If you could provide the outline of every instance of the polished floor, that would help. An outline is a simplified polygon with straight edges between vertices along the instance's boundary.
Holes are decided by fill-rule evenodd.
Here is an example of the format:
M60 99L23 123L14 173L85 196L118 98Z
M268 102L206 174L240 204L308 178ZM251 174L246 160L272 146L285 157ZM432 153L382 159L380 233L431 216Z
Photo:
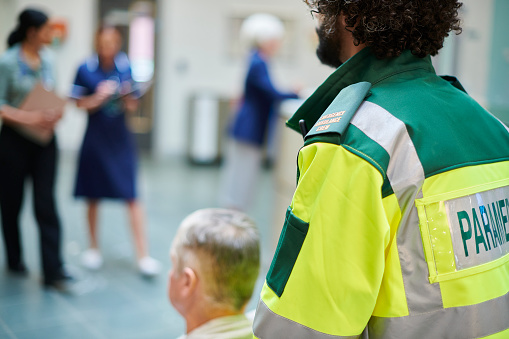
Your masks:
M103 202L100 211L100 241L105 263L99 272L90 272L80 267L79 256L87 243L84 203L71 197L75 170L75 154L63 154L60 159L57 192L60 213L64 230L64 256L69 269L78 279L74 295L66 295L53 291L42 289L40 280L38 233L32 214L30 191L27 190L22 217L22 228L24 253L29 272L28 277L17 277L6 273L3 244L0 245L0 338L70 339L75 338L175 338L185 331L184 322L169 302L166 294L168 273L171 264L168 255L168 250L179 223L187 214L199 208L216 206L219 175L219 167L202 167L190 166L183 158L171 161L142 160L140 171L140 194L146 210L151 255L162 262L163 270L160 276L150 280L142 278L136 271L131 239L124 206L116 202ZM255 293L247 309L255 309L264 275L268 268L272 254L270 224L272 219L273 191L271 171L263 171L260 180L259 191L249 214L255 219L261 231L262 243L262 268Z

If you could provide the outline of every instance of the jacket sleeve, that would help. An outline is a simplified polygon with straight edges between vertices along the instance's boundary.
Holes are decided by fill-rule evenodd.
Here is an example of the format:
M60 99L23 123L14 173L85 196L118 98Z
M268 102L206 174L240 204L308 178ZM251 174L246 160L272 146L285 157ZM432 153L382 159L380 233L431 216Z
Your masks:
M267 66L265 62L258 62L253 64L249 76L248 81L250 81L253 86L261 91L266 95L273 100L282 100L287 99L298 98L298 95L292 92L281 92L276 89L273 84L270 78Z
M339 145L324 143L316 143L304 147L298 155L300 177L271 266L264 285L254 324L254 335L259 338L277 338L275 331L283 331L293 338L327 338L331 336L354 338L361 334L367 324L375 306L383 275L385 259L384 253L390 238L389 225L383 209L381 191L383 178L379 171L368 162Z
M85 73L87 72L86 67L85 65L81 65L78 69L72 86L69 94L69 98L77 100L80 99L85 96L92 94L92 91L87 87L84 77L85 79Z

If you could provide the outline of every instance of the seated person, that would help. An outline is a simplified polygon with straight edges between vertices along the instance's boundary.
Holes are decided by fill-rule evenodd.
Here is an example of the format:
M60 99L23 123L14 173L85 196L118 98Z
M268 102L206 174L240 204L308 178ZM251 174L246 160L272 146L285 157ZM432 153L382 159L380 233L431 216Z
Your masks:
M172 267L169 280L169 297L172 304L186 321L187 334L178 339L219 338L223 339L244 338L252 338L252 322L244 314L246 306L253 293L254 286L258 276L260 263L260 248L258 231L253 221L242 212L232 210L215 208L198 210L184 219L173 241L171 252Z

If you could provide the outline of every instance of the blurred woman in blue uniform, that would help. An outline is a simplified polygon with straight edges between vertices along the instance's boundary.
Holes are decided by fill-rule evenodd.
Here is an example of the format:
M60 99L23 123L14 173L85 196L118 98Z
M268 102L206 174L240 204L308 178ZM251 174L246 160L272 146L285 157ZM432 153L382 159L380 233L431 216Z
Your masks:
M249 61L249 66L245 81L243 98L230 130L231 140L226 160L220 203L224 207L237 209L245 211L249 208L255 191L255 187L263 156L263 146L268 136L269 124L274 120L278 103L285 99L297 98L298 94L291 92L281 92L274 87L269 72L268 63L279 49L284 33L284 26L278 18L267 14L254 14L244 21L241 28L241 37L249 42L253 48Z
M127 127L125 113L137 109L138 100L133 89L130 65L126 55L120 51L122 40L120 31L113 27L103 27L98 30L96 37L96 54L89 58L79 67L72 90L71 97L76 100L78 107L86 109L88 113L88 123L80 152L74 196L87 198L87 214L90 237L90 248L82 254L82 264L91 269L98 269L103 261L99 249L97 237L97 225L99 200L106 198L124 200L127 204L134 239L139 271L145 275L156 275L159 271L159 263L148 255L144 229L144 219L142 207L137 199L136 186L137 159L133 136Z

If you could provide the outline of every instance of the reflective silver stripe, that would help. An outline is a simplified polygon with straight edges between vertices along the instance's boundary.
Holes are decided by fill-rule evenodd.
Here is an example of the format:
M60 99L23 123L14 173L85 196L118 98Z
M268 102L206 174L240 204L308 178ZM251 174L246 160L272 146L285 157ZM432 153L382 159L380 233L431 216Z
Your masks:
M322 333L279 315L271 311L261 299L258 304L253 325L253 332L256 337L260 339L285 338L327 339L355 339L360 338L360 335L352 336L339 336Z
M410 314L433 311L443 308L439 284L429 284L428 279L429 273L424 254L420 232L418 216L414 201L422 196L421 187L425 178L424 170L418 156L414 145L403 122L378 105L365 101L359 108L351 123L386 150L390 157L387 175L398 201L402 216L396 239L397 243L407 301Z
M475 305L443 309L438 311L411 316L395 318L388 318L372 317L369 324L369 339L404 338L478 338L488 336L509 329L509 293L504 296Z

